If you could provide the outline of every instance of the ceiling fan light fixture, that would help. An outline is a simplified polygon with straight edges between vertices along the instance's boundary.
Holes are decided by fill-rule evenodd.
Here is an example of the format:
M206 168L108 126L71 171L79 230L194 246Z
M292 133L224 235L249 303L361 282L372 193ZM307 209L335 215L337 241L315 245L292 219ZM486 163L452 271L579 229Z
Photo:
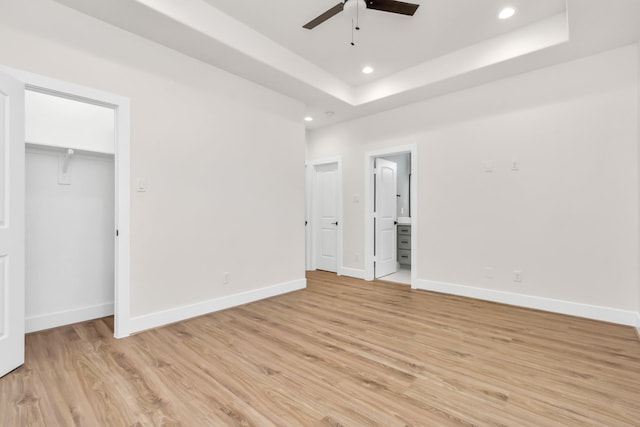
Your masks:
M370 66L366 66L362 68L362 73L366 74L370 74L374 71L372 67Z
M505 7L500 11L499 16L498 14L499 19L503 20L508 19L515 15L516 11L513 7Z
M355 17L357 13L362 15L367 8L365 0L345 0L343 11L347 13L351 17Z

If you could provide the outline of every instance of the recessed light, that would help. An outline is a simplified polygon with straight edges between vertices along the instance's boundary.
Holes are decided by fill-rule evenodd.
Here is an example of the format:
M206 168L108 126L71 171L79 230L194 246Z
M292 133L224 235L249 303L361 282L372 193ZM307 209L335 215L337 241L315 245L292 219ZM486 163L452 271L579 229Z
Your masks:
M503 20L510 18L516 13L515 9L511 7L505 7L507 8L502 9L499 14L498 17Z
M369 66L365 66L362 70L363 73L366 74L371 74L373 72L373 68Z
M309 122L313 121L313 118L309 116L308 116L303 119L307 122Z

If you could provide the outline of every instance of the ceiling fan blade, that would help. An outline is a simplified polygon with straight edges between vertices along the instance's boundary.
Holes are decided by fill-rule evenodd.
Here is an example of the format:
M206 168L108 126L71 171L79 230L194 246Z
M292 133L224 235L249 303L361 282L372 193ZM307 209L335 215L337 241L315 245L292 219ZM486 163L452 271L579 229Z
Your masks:
M367 8L377 10L394 13L413 16L420 5L418 4L407 3L401 1L391 0L366 0Z
M344 7L344 3L341 2L320 15L303 26L303 28L309 29L309 30L314 28L318 25L324 22L342 11Z

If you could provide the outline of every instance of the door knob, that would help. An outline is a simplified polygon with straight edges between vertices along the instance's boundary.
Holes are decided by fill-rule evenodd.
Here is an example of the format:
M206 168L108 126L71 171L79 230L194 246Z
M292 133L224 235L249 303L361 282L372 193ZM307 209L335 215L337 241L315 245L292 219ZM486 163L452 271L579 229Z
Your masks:
M330 224L335 225L336 225L337 227L338 223L337 221Z

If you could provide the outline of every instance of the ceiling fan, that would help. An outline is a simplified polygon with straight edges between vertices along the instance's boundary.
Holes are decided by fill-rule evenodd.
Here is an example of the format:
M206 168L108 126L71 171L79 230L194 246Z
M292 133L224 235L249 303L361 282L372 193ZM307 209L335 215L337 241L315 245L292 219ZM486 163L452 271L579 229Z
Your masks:
M365 0L366 8L376 10L412 16L414 15L419 5L395 0ZM356 2L359 0L344 0L304 25L302 27L310 30L339 13L342 12L348 2Z

